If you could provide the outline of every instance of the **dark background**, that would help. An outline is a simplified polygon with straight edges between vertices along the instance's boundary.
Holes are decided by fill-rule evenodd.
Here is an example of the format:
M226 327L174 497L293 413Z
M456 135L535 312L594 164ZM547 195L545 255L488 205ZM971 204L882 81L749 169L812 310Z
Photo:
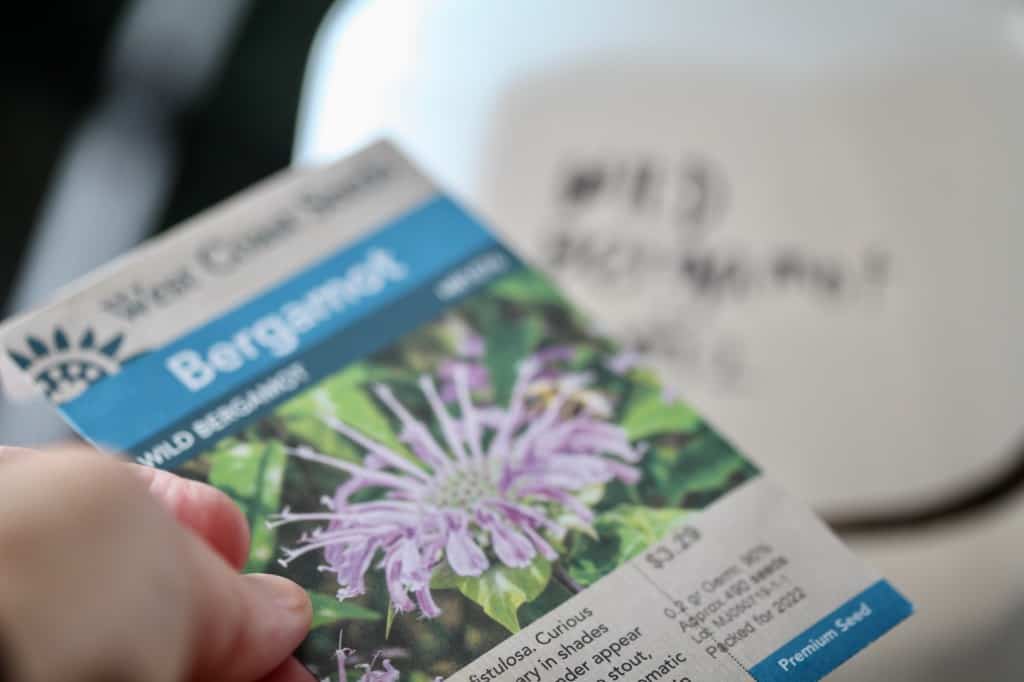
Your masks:
M109 42L128 3L123 0L88 0L29 4L4 12L0 57L0 233L0 310L6 301L52 174L68 137L101 95L103 68ZM334 0L251 1L207 92L173 123L180 157L174 188L159 224L162 230L289 164L299 95L308 52L316 30Z

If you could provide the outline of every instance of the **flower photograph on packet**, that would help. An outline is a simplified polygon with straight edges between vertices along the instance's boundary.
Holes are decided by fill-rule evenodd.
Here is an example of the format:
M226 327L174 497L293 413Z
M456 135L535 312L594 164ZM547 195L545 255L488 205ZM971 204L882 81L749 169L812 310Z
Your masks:
M406 657L392 661L409 674L451 674L641 552L687 516L754 475L756 470L647 371L606 341L587 335L586 326L540 275L527 271L507 276L393 346L328 377L183 467L183 473L202 477L235 498L257 529L249 567L266 571L274 561L312 592L318 623L304 649L319 674L340 638L359 655L383 643Z

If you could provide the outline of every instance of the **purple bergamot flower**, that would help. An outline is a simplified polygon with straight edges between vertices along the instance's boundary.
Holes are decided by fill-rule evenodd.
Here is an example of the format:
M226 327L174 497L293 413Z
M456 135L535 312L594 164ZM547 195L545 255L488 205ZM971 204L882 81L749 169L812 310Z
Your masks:
M374 655L369 663L356 664L355 667L362 670L362 675L358 678L358 682L399 682L400 672L382 652L378 651ZM347 662L356 652L352 649L343 647L341 640L344 632L340 632L338 648L335 652L335 657L338 669L339 682L347 682ZM434 677L433 682L442 682L443 677ZM330 678L323 678L322 682L330 682ZM382 669L376 670L379 661Z
M416 458L394 451L338 419L324 418L328 426L363 448L367 454L359 465L300 447L289 450L293 456L339 469L350 475L319 513L295 513L286 508L269 522L272 527L291 522L318 522L325 524L303 535L296 547L284 549L283 566L312 551L323 550L326 563L321 569L336 574L340 601L365 593L365 574L374 568L383 570L391 602L397 612L419 611L431 619L441 614L430 590L431 576L444 563L458 576L480 576L495 560L513 569L529 566L539 555L552 562L559 557L547 538L564 537L566 516L588 526L594 514L576 495L583 489L617 479L629 484L637 482L642 449L631 444L624 429L588 408L588 402L572 410L563 409L590 382L587 374L567 374L550 381L555 391L542 405L528 399L529 388L546 369L536 355L521 362L507 408L473 405L468 371L463 367L454 368L457 416L445 406L431 377L420 377L419 386L429 404L442 441L435 438L427 424L415 418L386 385L376 385L375 394L401 424L401 438ZM380 490L382 497L372 501L351 501L352 494L365 489Z
M358 678L358 682L399 682L400 672L392 664L390 659L376 655L370 662L356 666L363 670L363 674ZM347 682L346 659L352 655L355 651L345 648L340 648L335 652L339 673L339 682ZM379 660L382 664L382 670L374 670ZM323 682L330 682L330 678L324 678Z

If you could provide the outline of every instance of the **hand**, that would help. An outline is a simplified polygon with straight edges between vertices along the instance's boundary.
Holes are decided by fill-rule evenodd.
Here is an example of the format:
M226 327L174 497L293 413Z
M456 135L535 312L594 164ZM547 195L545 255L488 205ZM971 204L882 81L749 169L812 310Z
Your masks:
M22 682L78 681L89 682L312 682L312 676L290 655L308 632L312 611L305 591L290 581L271 575L238 575L248 551L249 532L242 514L228 497L212 487L80 449L46 453L0 448L0 679Z

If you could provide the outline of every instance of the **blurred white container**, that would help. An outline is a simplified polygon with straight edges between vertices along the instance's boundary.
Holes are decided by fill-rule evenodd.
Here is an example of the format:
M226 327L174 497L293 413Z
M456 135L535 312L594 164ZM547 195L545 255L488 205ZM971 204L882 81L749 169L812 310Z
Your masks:
M327 20L314 47L294 156L300 164L332 159L382 133L390 134L442 182L490 219L526 254L549 266L557 248L549 242L553 229L594 232L597 245L618 244L606 230L628 224L632 237L660 253L708 255L756 280L751 291L710 301L654 263L609 285L592 266L553 271L582 304L622 335L659 326L686 338L660 354L683 392L776 475L819 506L831 508L907 502L938 495L998 468L1022 430L1019 405L1024 403L1024 365L1015 357L1024 333L1024 311L1015 299L1024 289L1024 270L1016 265L1024 246L1024 197L1018 189L1024 161L1024 5L1004 1L790 2L770 10L757 1L494 3L424 0L379 0L344 4ZM559 201L568 174L586 167L616 165L627 175L647 163L657 173L707 173L708 198L724 207L683 241L669 215L692 188L669 176L666 203L644 210L607 201L586 214ZM843 278L839 293L827 293L829 273ZM777 274L790 261L789 280Z
M331 160L383 133L392 136L441 182L496 225L523 253L548 267L577 300L616 333L635 340L655 334L659 363L675 378L680 391L775 476L820 509L869 509L927 502L999 471L1023 435L1024 365L1017 359L1024 336L1024 269L1018 265L1024 245L1024 4L1007 0L794 0L769 6L755 0L678 1L526 0L510 3L439 0L357 0L339 5L322 27L308 70L295 153L297 164ZM857 546L918 601L921 614L836 679L1016 679L1022 674L1008 635L1019 631L1024 574L1015 550L1024 514L1014 508L999 517L891 540L861 541ZM725 291L716 297L698 293L709 262L719 268ZM588 200L566 201L569 184Z
M769 5L753 0L683 1L525 0L513 3L440 0L353 0L329 15L312 52L296 144L297 164L332 160L380 134L390 134L443 183L501 228L518 249L552 267L560 254L552 235L576 245L568 262L598 263L614 274L633 260L649 265L614 279L591 266L552 269L564 286L607 325L628 338L660 327L660 361L676 378L680 390L778 478L821 509L887 508L938 499L1002 468L1023 430L1024 366L1017 358L1024 333L1024 269L1016 264L1024 250L1024 125L1024 3L1005 0L793 0ZM1024 676L1018 649L1024 602L1024 566L1017 550L1024 525L1024 499L991 516L854 544L919 604L915 618L835 675L836 680L1009 680ZM676 263L689 253L742 262L734 271L757 274L757 287L719 303L700 295L657 256ZM782 283L765 275L786 252L806 267ZM657 185L667 203L628 202L638 184ZM601 201L566 203L565 187L575 173L577 190ZM842 295L827 295L826 284L837 269L844 274ZM586 241L618 250L580 249Z

